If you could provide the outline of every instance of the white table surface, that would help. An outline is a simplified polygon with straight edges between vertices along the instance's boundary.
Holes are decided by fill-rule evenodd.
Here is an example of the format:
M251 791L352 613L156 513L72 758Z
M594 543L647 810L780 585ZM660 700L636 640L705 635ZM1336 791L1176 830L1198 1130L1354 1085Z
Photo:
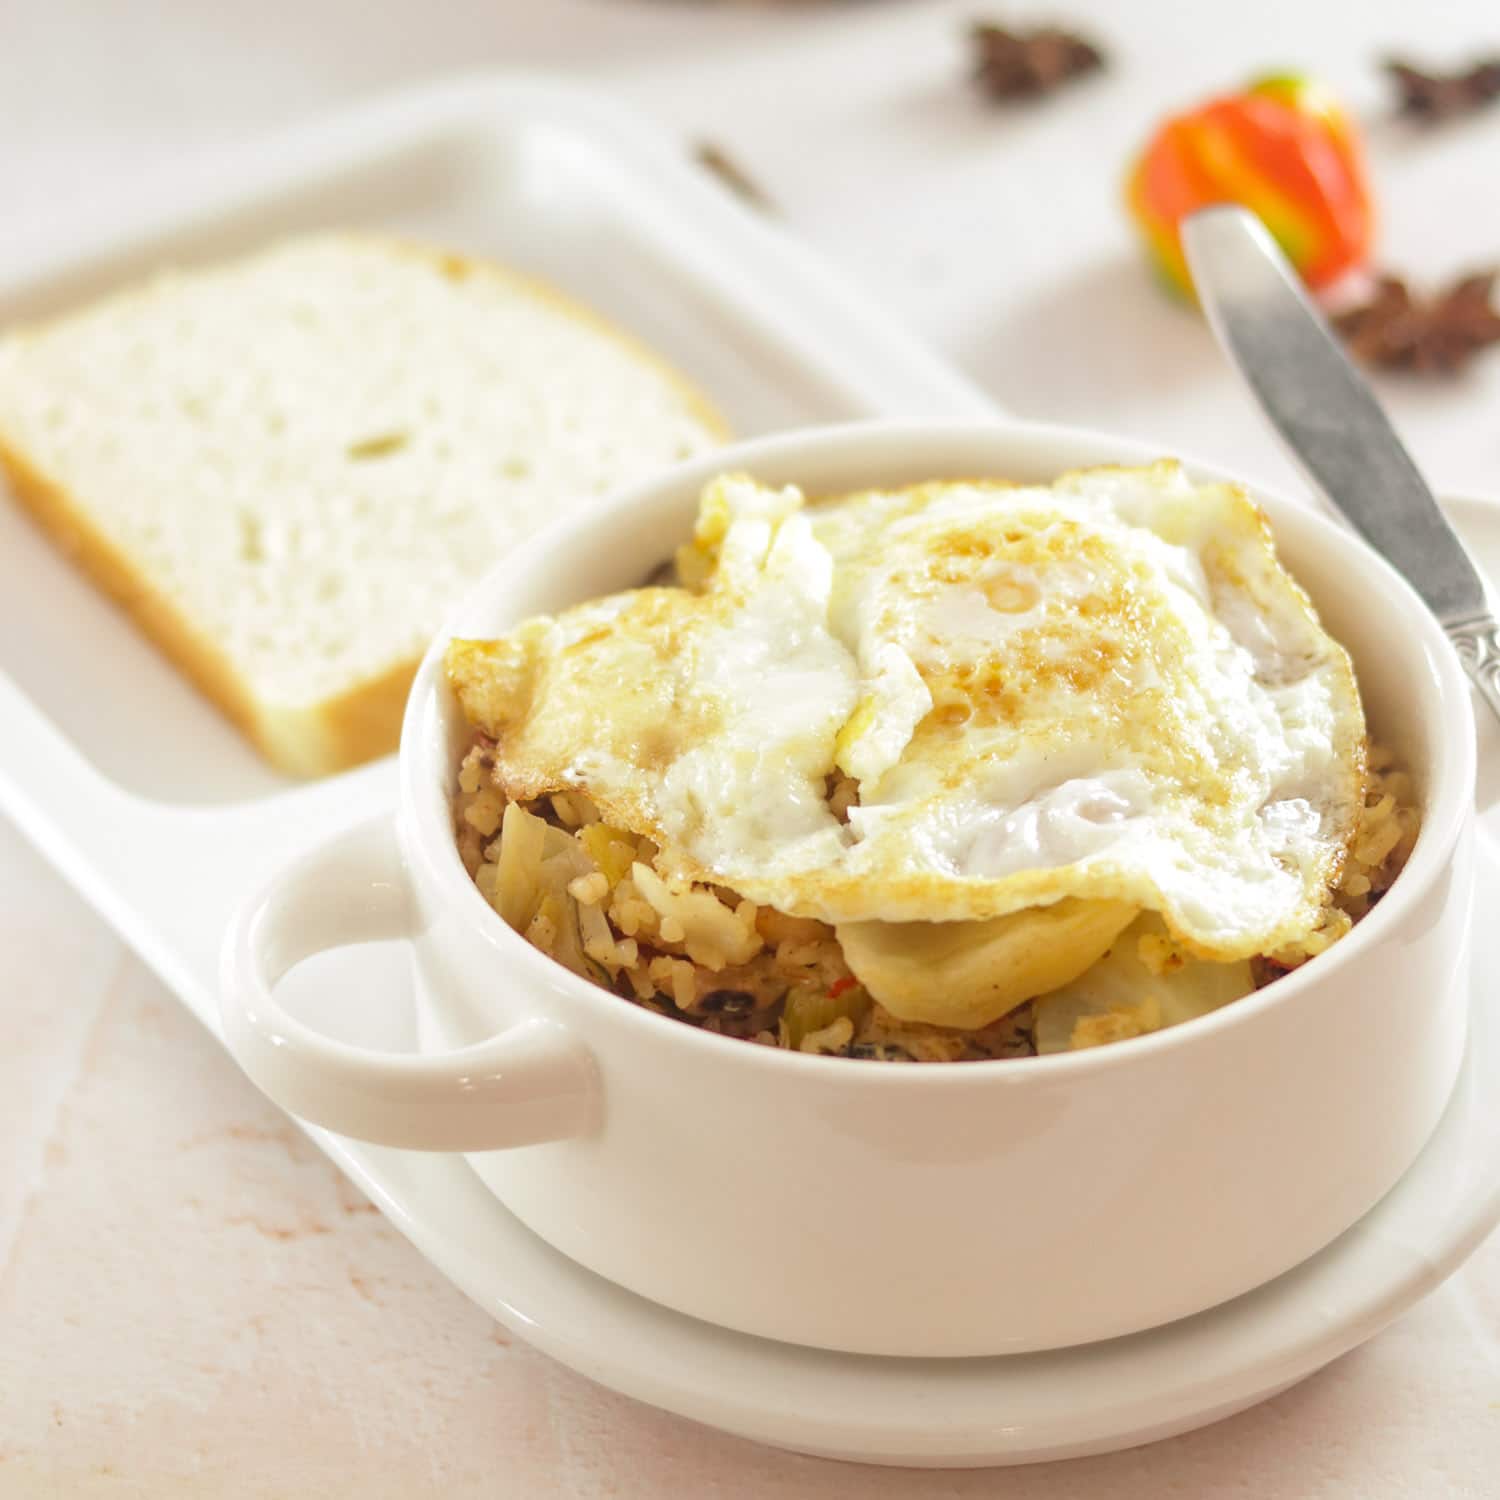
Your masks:
M1040 1469L923 1475L821 1464L726 1439L597 1389L507 1337L439 1277L248 1084L162 988L6 823L0 829L0 1495L445 1495L930 1497L1421 1496L1500 1495L1500 1240L1493 1240L1445 1288L1368 1346L1269 1404L1207 1430L1143 1450ZM1164 302L1140 271L1116 197L1123 154L1163 109L1267 67L1321 71L1369 115L1387 264L1427 278L1500 259L1500 112L1429 136L1377 119L1383 93L1372 62L1389 49L1453 61L1500 39L1493 2L1265 0L1233 7L1171 0L1072 0L1065 13L1109 46L1111 73L1031 108L988 109L963 86L962 23L984 5L932 0L791 6L649 0L134 0L0 0L0 223L93 224L155 170L210 171L214 148L384 88L473 67L534 65L584 75L688 137L719 140L774 194L793 228L1017 412L1149 436L1280 486L1296 482L1194 319ZM1500 492L1500 352L1454 382L1381 384L1400 426L1439 489ZM1024 20L1052 14L1039 0L1003 10Z

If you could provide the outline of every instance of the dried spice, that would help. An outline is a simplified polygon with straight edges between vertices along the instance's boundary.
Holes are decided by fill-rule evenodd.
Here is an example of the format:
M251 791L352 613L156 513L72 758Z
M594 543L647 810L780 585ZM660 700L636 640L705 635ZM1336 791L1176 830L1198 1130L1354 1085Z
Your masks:
M1471 113L1500 98L1500 57L1482 59L1468 67L1449 73L1431 72L1399 59L1390 59L1383 65L1399 90L1399 113L1429 123L1435 123Z
M1070 80L1104 67L1104 55L1095 45L1078 35L1056 27L1045 27L1025 32L1013 31L992 22L976 22L969 28L974 60L973 77L989 97L999 101L1043 96Z
M1487 271L1465 276L1449 288L1427 299L1414 295L1404 280L1393 276L1382 277L1369 300L1334 317L1335 328L1356 357L1373 366L1424 373L1451 374L1461 369L1481 349L1500 342L1500 317L1491 300L1497 272Z
M764 212L773 213L777 211L774 203L754 179L721 147L711 142L704 141L696 144L693 149L694 159L703 167L719 179L721 183L742 200Z

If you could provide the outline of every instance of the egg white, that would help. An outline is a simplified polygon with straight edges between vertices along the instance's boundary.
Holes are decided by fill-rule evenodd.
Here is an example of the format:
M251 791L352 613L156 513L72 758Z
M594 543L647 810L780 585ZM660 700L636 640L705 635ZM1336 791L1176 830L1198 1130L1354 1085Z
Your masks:
M1238 488L1192 483L1175 463L1081 471L1043 487L951 481L820 501L730 475L709 486L682 569L699 587L637 590L521 625L498 642L454 642L449 675L471 720L495 737L497 779L516 798L569 788L588 792L608 821L655 839L676 878L711 881L781 911L840 924L981 922L1071 899L1158 913L1173 937L1202 959L1239 961L1293 941L1315 925L1356 825L1363 792L1365 725L1351 662L1277 558L1265 519ZM845 823L827 805L830 777L854 777L860 794ZM1076 978L1061 954L1046 987Z

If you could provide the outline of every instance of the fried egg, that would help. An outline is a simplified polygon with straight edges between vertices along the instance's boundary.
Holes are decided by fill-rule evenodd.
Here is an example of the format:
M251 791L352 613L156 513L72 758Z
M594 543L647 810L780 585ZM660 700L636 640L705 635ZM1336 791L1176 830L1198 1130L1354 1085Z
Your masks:
M799 491L728 475L708 486L678 570L694 587L637 589L522 624L498 641L451 643L448 674L470 720L495 738L496 778L510 798L583 790L609 823L652 838L672 879L715 883L781 912L834 923L852 969L885 1006L904 1018L975 1027L1078 978L1142 912L1157 914L1172 938L1200 960L1233 964L1291 942L1315 927L1356 826L1363 795L1365 726L1351 662L1277 558L1265 518L1237 487L1194 483L1173 462L1082 471L1043 486L947 481L807 503ZM847 776L859 791L843 819L828 804L831 783Z

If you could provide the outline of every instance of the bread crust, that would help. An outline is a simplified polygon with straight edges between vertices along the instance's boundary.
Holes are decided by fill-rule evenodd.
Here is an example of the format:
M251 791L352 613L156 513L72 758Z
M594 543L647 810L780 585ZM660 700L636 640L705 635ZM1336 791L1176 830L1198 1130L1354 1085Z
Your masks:
M292 777L309 778L334 774L396 749L407 696L420 656L403 659L332 697L298 708L282 708L260 701L218 642L197 628L187 613L155 586L124 549L107 536L61 483L38 467L0 429L0 468L8 476L18 502L86 576L121 607L174 665L243 732L274 767ZM717 441L729 435L725 421L705 395L652 350L596 312L550 285L495 263L391 237L353 234L328 236L420 262L457 281L472 275L500 281L608 338L672 385L690 416ZM12 332L21 340L44 334L81 308Z
M22 508L92 582L125 610L139 628L256 746L275 768L299 779L332 774L393 750L398 742L405 699L419 659L407 659L334 698L293 711L261 704L214 641L195 629L189 618L148 580L57 483L38 470L0 436L0 463Z

